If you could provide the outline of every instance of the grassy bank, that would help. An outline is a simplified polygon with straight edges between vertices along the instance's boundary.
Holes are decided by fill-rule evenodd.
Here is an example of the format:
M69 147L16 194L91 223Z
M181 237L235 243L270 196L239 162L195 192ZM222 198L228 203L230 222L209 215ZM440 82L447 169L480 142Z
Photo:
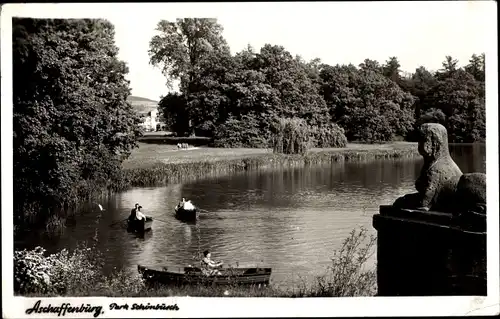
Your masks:
M339 250L334 251L331 264L325 271L324 275L318 277L316 283L303 283L290 288L282 288L272 284L266 287L218 286L151 287L145 283L138 273L131 274L118 269L110 275L104 275L103 270L104 263L103 254L96 248L98 239L97 232L92 246L82 245L71 252L64 250L52 255L46 255L44 248L38 247L33 250L14 251L14 290L16 295L27 296L84 296L139 297L183 296L229 297L306 297L373 296L376 292L376 277L374 269L365 269L366 263L374 252L375 237L368 235L367 229L361 228L353 230L343 243Z
M253 169L264 169L278 167L291 167L326 164L335 162L393 158L406 158L419 156L416 143L399 142L388 144L348 144L347 148L313 149L303 155L293 155L275 154L269 149L232 149L210 148L199 148L187 150L179 150L175 147L167 145L140 144L139 148L133 152L129 159L123 165L123 178L120 184L115 187L119 190L129 187L146 187L185 182L207 177L231 174Z

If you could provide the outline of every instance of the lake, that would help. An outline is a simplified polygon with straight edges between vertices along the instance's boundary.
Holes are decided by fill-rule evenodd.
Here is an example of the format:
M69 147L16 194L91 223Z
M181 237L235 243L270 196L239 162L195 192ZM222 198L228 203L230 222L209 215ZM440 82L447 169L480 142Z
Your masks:
M272 282L276 285L291 287L325 273L335 250L340 248L343 241L355 227L365 226L371 234L377 234L371 225L373 214L378 212L379 205L390 204L398 197L414 191L414 182L423 163L422 158L336 163L324 166L243 172L235 175L164 187L138 188L117 194L102 204L105 209L97 224L98 209L87 209L77 215L76 225L68 226L60 239L50 239L36 233L20 242L16 242L16 248L32 248L40 244L50 252L55 252L63 248L74 248L79 241L91 240L97 227L99 234L99 246L105 254L106 264L110 269L114 267L136 271L137 264L156 266L183 267L189 264L200 265L193 258L198 251L211 250L214 259L221 259L227 264L246 266L267 266L273 268ZM485 172L485 144L465 145L450 145L452 156L464 173L471 172ZM123 223L112 224L127 217L136 201L142 205L144 213L156 219L153 225L153 230L142 238L126 232ZM196 225L187 224L174 219L173 208L182 197L192 200L196 205L205 210ZM370 261L369 267L375 267L376 255Z

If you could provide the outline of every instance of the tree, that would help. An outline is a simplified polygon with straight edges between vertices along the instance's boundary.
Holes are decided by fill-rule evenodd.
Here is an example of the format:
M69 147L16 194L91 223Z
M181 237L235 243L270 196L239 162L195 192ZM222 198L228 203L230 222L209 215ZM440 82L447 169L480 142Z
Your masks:
M374 72L381 73L383 73L383 67L381 66L380 65L378 61L369 59L365 59L359 66L360 69L363 70L370 70Z
M469 59L469 64L465 67L465 71L469 73L474 76L474 77L477 81L484 82L485 80L485 54L483 53L480 55L473 54L470 60Z
M170 22L162 19L158 24L156 29L159 33L150 40L150 64L162 67L162 72L167 78L167 85L171 87L174 80L180 81L180 90L186 101L185 115L190 120L198 121L199 114L195 106L200 106L200 97L192 96L199 91L201 74L207 65L207 60L213 59L217 60L221 56L230 57L230 50L222 34L223 29L216 19L200 18L185 18ZM193 134L196 124L190 124L188 133ZM208 124L209 130L213 129L212 124Z
M328 110L325 102L319 94L316 87L309 76L304 65L281 46L274 46L267 43L255 57L255 69L265 75L265 83L268 84L279 98L279 102L271 110L273 121L279 118L291 118L298 117L306 120L308 125L316 126L330 122Z
M192 81L201 62L210 54L229 53L229 48L225 40L222 35L223 27L217 23L217 19L201 18L184 18L171 22L162 19L158 24L156 29L159 33L151 38L149 51L150 59L150 63L155 66L161 66L163 74L167 77L167 84L171 86L173 80L180 80L181 86L181 90L185 93L189 93L189 86Z
M449 138L450 142L469 142L484 141L485 135L485 90L484 83L478 81L469 73L462 69L458 69L448 73L446 78L443 73L437 84L429 93L430 105L442 111L446 117L446 126L448 130Z
M187 108L186 104L186 100L182 94L175 92L169 92L166 96L162 97L159 103L158 108L160 115L163 119L170 130L180 136L181 136L189 132L189 120Z
M406 137L412 127L414 121L413 110L414 99L410 94L403 91L398 85L370 67L366 67L366 62L365 67L358 70L353 65L343 66L325 66L320 73L324 83L321 91L330 108L332 119L344 129L348 140L357 140L370 142L389 141L398 136Z
M429 97L429 93L437 83L437 81L433 74L424 67L420 65L411 76L401 79L400 85L404 91L408 92L413 95L415 99L414 110L414 116L416 120L412 133L408 136L409 140L416 140L419 127L423 120L419 120L422 115L429 112L429 110L433 108L432 102ZM438 123L442 123L444 121L439 114L432 112L426 115L426 118L433 119Z
M397 57L390 57L386 62L386 64L382 66L382 70L384 75L385 76L393 81L399 85L400 85L401 81L400 70L401 65L400 65L398 60Z
M91 196L93 191L112 186L112 182L119 174L121 163L136 145L136 139L140 134L139 119L126 99L130 95L129 84L124 75L128 72L124 63L117 59L118 50L114 43L114 28L109 22L102 20L78 20L13 18L13 78L14 178L14 198L16 222L43 220L52 214L66 209L78 200Z
M457 60L450 56L446 56L445 61L442 62L442 64L443 68L439 70L436 74L436 77L439 81L439 79L443 79L453 75L459 68L458 67L458 60Z
M217 127L215 133L215 147L241 147L260 148L268 146L268 136L263 135L258 118L258 117L251 113L241 116L241 120L232 115L222 124Z

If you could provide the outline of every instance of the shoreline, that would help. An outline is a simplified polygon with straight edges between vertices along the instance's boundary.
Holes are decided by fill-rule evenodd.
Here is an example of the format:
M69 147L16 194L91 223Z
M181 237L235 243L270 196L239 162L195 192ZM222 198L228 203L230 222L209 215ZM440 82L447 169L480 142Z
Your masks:
M118 192L134 187L146 187L163 186L174 183L183 183L205 178L224 176L251 170L264 169L273 169L281 167L306 167L312 165L322 165L336 162L373 160L382 159L413 158L419 157L417 143L403 142L396 142L385 144L348 144L346 148L313 149L304 155L297 155L275 154L269 149L245 149L199 148L187 150L178 150L174 147L165 145L141 144L122 165L122 178L117 185L114 185L113 190Z

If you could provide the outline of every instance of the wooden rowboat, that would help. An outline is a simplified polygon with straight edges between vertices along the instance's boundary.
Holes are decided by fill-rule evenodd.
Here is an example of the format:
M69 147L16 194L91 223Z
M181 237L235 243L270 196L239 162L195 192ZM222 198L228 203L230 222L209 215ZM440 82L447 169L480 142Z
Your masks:
M192 210L187 210L181 207L178 207L178 205L175 209L175 216L178 220L185 221L196 221L198 217L198 209L196 208Z
M160 270L138 265L138 271L148 284L155 284L176 286L191 285L269 285L272 268L226 268L220 269L221 274L209 276L203 274L200 268L192 267L185 267L182 269L169 269L166 267Z
M138 220L127 220L128 225L127 226L127 230L133 232L144 232L152 229L153 217L146 217L146 219Z

